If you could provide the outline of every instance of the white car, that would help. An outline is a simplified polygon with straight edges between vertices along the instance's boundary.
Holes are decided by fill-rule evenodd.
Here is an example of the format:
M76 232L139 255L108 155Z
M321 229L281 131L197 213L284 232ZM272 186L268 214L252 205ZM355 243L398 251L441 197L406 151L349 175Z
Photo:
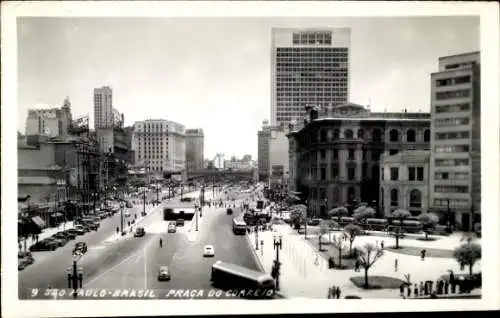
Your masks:
M124 211L124 217L130 217L131 216L130 212L126 211L125 213Z
M206 257L212 257L216 254L215 253L213 245L205 245L204 248L203 256Z

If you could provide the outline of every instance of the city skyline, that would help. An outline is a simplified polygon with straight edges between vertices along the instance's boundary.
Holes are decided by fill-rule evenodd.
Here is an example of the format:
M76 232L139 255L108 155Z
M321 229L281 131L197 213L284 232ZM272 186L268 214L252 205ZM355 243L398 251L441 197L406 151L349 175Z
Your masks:
M23 132L27 109L41 105L60 106L69 95L74 117L90 114L90 126L93 127L93 88L109 85L113 90L113 107L125 114L125 125L132 125L134 121L158 118L176 121L190 128L202 128L205 132L205 158L212 158L219 152L241 156L248 153L257 158L257 133L264 119L270 119L271 47L271 31L273 27L351 27L351 72L349 101L365 105L370 102L373 111L430 111L430 74L437 68L437 57L479 50L479 17L418 17L414 18L141 18L23 18L18 20L18 130ZM218 129L222 120L227 129ZM225 130L238 132L228 135Z

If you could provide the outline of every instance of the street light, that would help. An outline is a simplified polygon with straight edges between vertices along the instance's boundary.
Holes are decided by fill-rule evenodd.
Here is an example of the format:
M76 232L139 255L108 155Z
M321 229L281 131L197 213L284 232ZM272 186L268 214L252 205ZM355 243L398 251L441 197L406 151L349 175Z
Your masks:
M259 250L258 241L258 233L259 229L258 224L259 219L257 217L255 228L255 244L256 248L254 249Z
M273 234L273 242L274 248L276 251L276 259L274 265L273 273L276 281L276 290L280 290L279 284L280 266L281 264L279 260L279 251L281 250L282 246L282 236L280 233L279 235L275 234L274 236Z
M307 200L305 200L306 208L304 229L305 234L304 238L307 239L307 215L308 217L307 213L309 208L309 201Z
M73 293L72 294L74 299L78 298L77 297L77 289L82 288L83 276L83 272L82 268L78 268L77 263L81 257L81 255L79 254L73 254L73 261L72 268L70 268L69 267L67 276L68 282L68 288L73 289Z
M196 231L198 231L198 208L196 204L195 205L195 209L196 225Z

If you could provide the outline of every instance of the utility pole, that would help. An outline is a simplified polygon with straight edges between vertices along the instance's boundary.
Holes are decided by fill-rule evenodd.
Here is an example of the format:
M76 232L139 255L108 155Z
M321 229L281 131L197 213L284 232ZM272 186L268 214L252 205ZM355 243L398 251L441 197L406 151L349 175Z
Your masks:
M274 274L276 281L276 290L278 290L280 289L279 285L280 267L281 264L279 260L279 251L281 250L282 246L282 236L280 235L278 236L276 236L273 238L274 248L276 251L275 269L275 276Z
M255 244L256 248L254 249L259 250L258 237L259 228L259 224L258 223L259 219L257 217L256 222L257 222L255 226Z
M147 215L146 214L146 188L144 188L143 191L143 216Z
M199 212L197 207L195 204L195 208L196 222L196 231L198 231L198 214Z
M121 235L124 235L124 216L123 211L124 209L123 204L120 204L120 213L121 211L120 217L121 231ZM121 194L120 197L121 199Z

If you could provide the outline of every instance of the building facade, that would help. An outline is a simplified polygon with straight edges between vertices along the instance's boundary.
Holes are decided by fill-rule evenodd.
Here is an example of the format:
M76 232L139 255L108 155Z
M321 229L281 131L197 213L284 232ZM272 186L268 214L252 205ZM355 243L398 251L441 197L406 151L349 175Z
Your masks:
M258 131L258 160L259 180L266 180L269 176L269 168L270 170L269 161L269 140L271 135L269 127L269 123L267 120L263 122L262 130Z
M430 165L431 169L430 183L431 191L431 204L434 211L439 212L446 216L451 224L465 230L470 230L473 224L480 221L481 201L481 176L480 105L480 52L474 52L439 58L439 71L431 75L431 109L432 117L431 138L432 148Z
M350 29L346 28L320 29L301 29L273 28L272 32L271 103L271 124L276 125L289 122L303 116L303 106L310 103L324 107L329 104L342 104L347 102L349 98L349 83L350 73L349 62L350 40Z
M66 98L62 107L61 108L39 109L29 109L26 124L26 131L25 129L26 136L39 135L44 135L50 137L67 136L69 132L72 120L71 108L71 104L68 98Z
M132 147L135 157L135 165L147 168L147 171L159 176L164 173L185 173L186 167L185 129L183 125L167 120L159 119L153 120L138 121L134 123L134 130L132 140Z
M300 129L293 128L288 135L290 148L293 152L289 152L292 188L299 193L300 197L308 201L309 214L315 216L324 216L332 207L347 206L351 211L362 202L376 208L378 215L382 215L380 184L380 157L386 151L393 155L404 150L430 150L430 113L409 113L405 111L398 113L375 113L361 105L349 103L344 105L330 106L319 111L312 110Z
M422 150L406 150L394 155L389 155L389 153L384 153L381 157L380 164L381 168L380 177L380 206L383 212L382 216L390 216L393 211L399 208L409 211L412 216L417 216L428 211L429 195L429 171L430 151Z
M186 169L188 173L202 171L204 168L204 134L203 129L186 129Z
M287 133L284 127L271 127L269 141L269 185L271 190L288 184L289 170L289 159L288 142Z
M94 126L95 130L102 128L109 128L113 126L113 118L114 120L112 97L112 88L105 86L100 88L94 88Z

